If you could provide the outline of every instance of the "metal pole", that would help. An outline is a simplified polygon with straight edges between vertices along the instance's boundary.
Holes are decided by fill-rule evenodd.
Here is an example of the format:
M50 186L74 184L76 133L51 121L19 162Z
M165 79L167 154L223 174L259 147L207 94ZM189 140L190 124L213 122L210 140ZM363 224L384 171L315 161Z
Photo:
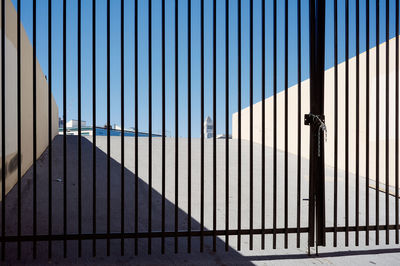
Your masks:
M324 72L325 28L325 0L310 0L310 114L306 115L305 119L305 123L311 127L310 134L310 164L309 215L309 246L313 248L315 239L317 245L325 246L325 212L324 208L325 204L324 163L324 131L325 127L324 110Z

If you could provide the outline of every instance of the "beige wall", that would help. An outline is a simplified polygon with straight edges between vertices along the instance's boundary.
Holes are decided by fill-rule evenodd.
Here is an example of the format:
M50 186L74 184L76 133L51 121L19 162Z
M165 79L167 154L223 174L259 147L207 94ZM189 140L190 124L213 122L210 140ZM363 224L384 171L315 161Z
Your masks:
M380 79L379 87L380 107L379 139L380 143L379 156L379 181L384 184L385 172L385 158L386 122L389 121L389 166L390 186L395 184L394 166L395 162L395 47L395 37L389 41L390 58L389 63L389 118L386 118L386 63L385 59L386 49L386 42L380 45L379 75ZM369 143L370 151L369 167L370 179L376 179L376 91L376 48L371 48L370 53L370 70L369 74L370 94L370 113L369 120L370 124ZM334 67L325 71L325 112L328 135L326 145L326 165L334 166L334 98ZM360 130L359 134L360 146L360 174L365 177L366 169L366 52L359 55L359 72L360 84L359 88L360 112L359 122ZM355 173L356 129L356 57L349 59L349 171ZM345 74L346 68L345 63L340 63L338 69L338 169L345 169ZM298 86L294 85L288 89L289 100L288 109L288 153L297 154L297 108ZM278 150L284 150L284 117L285 113L284 106L284 90L277 95L277 146ZM265 99L266 107L266 130L266 146L273 147L273 96ZM262 101L253 105L254 116L254 141L261 144L261 125ZM301 119L310 109L309 88L309 79L301 82ZM305 158L309 158L309 127L304 125L302 120L302 146L301 155ZM249 140L249 107L242 110L242 139ZM233 118L233 138L238 138L238 113L234 113Z
M7 167L6 182L6 192L10 191L13 186L17 183L17 170L16 166L17 144L17 14L11 0L6 0L6 67L6 137L6 163ZM33 110L33 72L32 61L33 51L32 46L22 25L21 26L21 129L22 175L29 169L33 162L33 148L32 144L33 140ZM43 73L38 61L36 61L37 77L37 152L37 159L43 153L48 144L48 88L47 81ZM52 138L58 133L58 108L52 96Z

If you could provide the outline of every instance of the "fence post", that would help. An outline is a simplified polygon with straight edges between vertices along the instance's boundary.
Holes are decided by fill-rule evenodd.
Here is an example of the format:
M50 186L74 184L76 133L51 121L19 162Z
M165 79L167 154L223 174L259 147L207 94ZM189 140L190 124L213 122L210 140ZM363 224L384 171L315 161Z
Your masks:
M309 247L314 247L314 241L318 247L320 245L325 246L325 196L324 137L325 129L324 106L324 80L325 20L325 0L310 0L310 114L305 115L305 121L306 125L310 125L310 157L309 201L309 236L308 241Z

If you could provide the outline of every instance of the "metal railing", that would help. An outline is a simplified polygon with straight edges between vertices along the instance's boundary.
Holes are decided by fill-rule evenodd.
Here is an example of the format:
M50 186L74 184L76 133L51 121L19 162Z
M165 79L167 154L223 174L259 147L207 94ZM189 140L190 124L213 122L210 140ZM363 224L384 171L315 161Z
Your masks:
M273 105L273 121L266 121L266 0L261 1L261 121L254 119L254 3L250 0L249 23L249 91L242 90L242 0L237 1L237 14L230 12L233 1L225 0L225 40L224 41L225 132L224 148L225 190L224 230L217 227L217 0L212 1L212 113L214 123L212 149L212 206L205 206L205 142L202 120L205 118L205 0L200 0L200 210L199 229L193 229L193 148L192 116L192 0L187 0L186 17L180 16L178 0L174 1L174 150L178 151L182 143L179 137L180 112L187 112L187 188L179 187L181 157L178 152L174 153L174 208L173 215L173 231L167 228L166 0L161 1L161 176L154 173L153 137L153 0L147 1L149 14L144 14L148 20L148 186L147 202L140 202L139 152L139 70L138 47L141 41L138 35L140 24L138 20L138 0L134 0L134 185L127 187L125 109L125 1L121 0L120 31L121 135L120 138L120 231L112 230L112 153L111 152L110 126L107 126L105 176L106 176L106 231L98 230L98 178L99 174L96 130L93 130L91 177L83 173L84 164L87 164L83 155L86 146L82 143L82 126L78 123L77 200L77 230L72 234L68 227L68 204L71 192L68 189L69 175L67 156L69 150L66 121L67 120L67 0L63 0L62 42L63 137L62 137L62 233L54 233L54 196L53 183L55 144L52 133L52 0L48 1L48 190L37 186L38 166L35 159L32 166L32 234L22 234L22 180L21 149L21 0L17 0L17 125L18 181L17 184L17 234L8 234L6 229L6 167L2 167L2 227L1 228L2 259L6 260L6 244L17 241L17 257L21 258L22 242L33 242L33 256L37 255L37 242L48 241L48 258L53 256L52 248L55 241L63 241L63 255L67 258L69 241L78 241L78 256L82 256L82 247L85 240L91 240L93 256L97 256L97 242L106 240L106 254L111 255L111 240L120 240L120 253L124 255L126 250L125 241L134 240L134 254L139 254L139 241L147 239L149 255L153 252L153 239L161 239L161 253L166 253L166 238L174 238L174 252L179 252L179 241L187 241L187 252L192 252L193 237L199 238L200 252L204 252L205 238L212 238L212 250L217 251L217 238L223 238L226 252L231 246L230 240L233 235L237 240L236 249L242 249L242 236L249 236L249 250L254 248L254 236L260 236L261 249L266 249L266 235L272 235L272 248L277 248L277 235L283 235L283 248L289 248L289 234L296 235L296 248L301 246L301 234L308 233L308 246L326 246L326 232L333 233L333 246L337 247L337 232L345 232L345 245L349 245L349 232L355 231L355 245L360 245L359 232L366 231L365 244L369 245L369 231L376 230L376 244L379 244L379 232L385 229L386 243L389 243L389 230L395 230L397 245L399 242L398 186L398 35L399 35L399 1L396 0L395 224L390 224L389 121L385 124L385 224L379 224L379 152L376 159L375 225L370 225L370 172L369 164L370 132L370 75L366 74L366 166L365 187L365 225L360 225L360 13L359 0L356 0L356 171L355 171L355 225L349 225L349 1L345 0L345 226L338 225L338 3L334 0L334 187L328 187L325 181L325 148L321 128L325 126L324 100L325 75L325 1L309 0L310 45L310 115L306 117L306 123L310 124L309 191L308 226L301 226L302 201L302 0L297 0L296 191L289 191L289 3L285 0L284 20L284 139L283 159L283 226L278 226L278 60L281 60L277 54L277 0L273 0L272 103ZM230 46L237 46L237 82L238 139L237 142L237 154L231 155L233 145L229 137L230 97L232 94L229 76L231 71ZM179 93L184 89L179 86L179 23L187 23L187 110L179 109ZM6 0L2 0L2 165L6 165ZM106 98L107 125L111 125L111 0L106 0ZM266 124L273 124L272 169L272 227L267 226L266 162ZM33 0L33 158L37 158L36 0ZM82 120L82 0L78 0L77 64L78 121ZM96 1L92 0L92 119L94 129L96 128ZM379 151L379 8L382 1L376 1L376 150ZM243 93L249 93L249 162L243 162ZM38 188L48 193L47 233L38 233ZM83 208L85 179L91 179L91 232L83 230L84 210ZM255 176L254 124L261 123L261 176ZM261 178L260 227L254 225L254 178ZM187 189L187 228L180 228L179 190ZM370 0L366 0L366 69L369 74L370 62ZM325 189L333 189L333 226L326 226ZM389 49L386 48L386 117L389 117ZM289 226L289 195L293 192L296 206L295 226ZM248 227L242 226L243 193L248 193ZM140 204L147 204L147 230L140 230ZM231 220L230 195L237 195L236 212L237 223L234 229ZM243 191L242 163L249 164L249 191ZM230 17L237 17L237 44L230 40ZM161 202L154 202L153 181L161 179ZM155 205L160 208L161 230L154 230L153 222ZM230 190L233 175L231 166L237 159L237 190ZM206 207L212 208L212 229L205 229ZM386 0L386 45L389 45L389 0ZM129 220L129 231L127 221L127 208L133 208L133 220ZM126 203L126 194L133 195L133 205Z

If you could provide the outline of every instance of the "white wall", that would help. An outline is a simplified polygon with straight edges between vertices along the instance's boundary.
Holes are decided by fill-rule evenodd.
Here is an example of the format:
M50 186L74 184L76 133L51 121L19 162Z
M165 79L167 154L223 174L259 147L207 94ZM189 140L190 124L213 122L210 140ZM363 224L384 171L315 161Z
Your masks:
M386 123L389 122L389 167L390 185L395 185L395 75L395 37L389 41L390 58L389 63L389 118L386 117L386 63L385 59L386 49L386 43L381 44L379 50L380 55L379 88L379 153L379 182L384 183L385 173ZM359 59L359 135L360 147L359 151L360 161L359 167L361 176L365 176L366 171L366 81L369 77L369 107L369 128L369 169L370 179L376 180L376 125L376 82L377 78L376 67L376 47L369 50L370 73L366 74L366 52L360 54ZM334 117L334 67L325 71L325 114L328 133L325 157L327 166L334 166L334 134L335 130ZM356 164L356 57L350 59L348 63L349 67L349 171L355 174ZM346 69L345 62L338 64L338 168L345 170L345 73ZM288 89L288 153L297 154L297 144L298 114L297 110L298 86L294 85ZM304 114L308 113L310 108L310 84L308 79L301 83L301 118L302 144L301 155L305 158L309 158L309 127L303 124ZM278 150L284 150L284 121L285 109L284 96L285 90L277 94L277 146ZM265 131L266 137L265 141L267 146L273 147L273 97L269 97L265 101L266 108L265 112L266 122ZM253 105L254 129L254 142L261 143L261 130L262 101ZM249 107L242 110L242 139L249 140L249 119ZM238 138L238 113L234 113L233 118L233 138Z

